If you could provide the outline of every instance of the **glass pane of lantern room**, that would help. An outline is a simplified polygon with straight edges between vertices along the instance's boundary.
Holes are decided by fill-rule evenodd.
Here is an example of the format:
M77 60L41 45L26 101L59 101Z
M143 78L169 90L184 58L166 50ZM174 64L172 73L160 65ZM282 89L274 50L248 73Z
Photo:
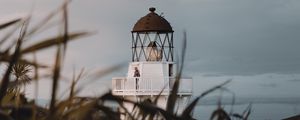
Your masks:
M138 33L137 46L141 47L141 45L142 47L145 40L146 36L145 38L145 34L141 33Z
M171 43L169 44L173 46L173 33L168 33L168 37L167 35L168 39L167 37L168 43ZM167 41L166 40L166 42L167 42Z
M141 47L137 47L138 55L139 56L137 56L139 61L146 61L145 50Z
M151 41L156 41L156 32L149 32L147 35L147 36L150 42Z
M132 33L132 47L134 47L136 43L137 37L138 39L137 33Z
M158 35L158 39L159 43L163 46L166 46L168 44L165 44L165 40L166 34L165 33L161 33Z

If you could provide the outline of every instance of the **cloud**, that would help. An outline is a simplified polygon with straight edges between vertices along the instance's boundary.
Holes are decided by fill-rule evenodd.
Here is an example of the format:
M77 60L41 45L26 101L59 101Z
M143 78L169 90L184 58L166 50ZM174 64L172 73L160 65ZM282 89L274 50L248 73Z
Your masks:
M208 6L202 8L198 8L198 13L189 14L188 25L188 52L187 69L185 70L200 72L212 72L235 75L247 74L250 75L254 74L273 73L287 74L300 73L300 57L298 51L300 51L299 43L300 36L297 32L300 31L300 17L297 13L300 9L300 5L295 5L298 1L288 1L268 0L260 1L256 0L250 1L216 1L207 3ZM195 9L196 5L192 5L188 9Z

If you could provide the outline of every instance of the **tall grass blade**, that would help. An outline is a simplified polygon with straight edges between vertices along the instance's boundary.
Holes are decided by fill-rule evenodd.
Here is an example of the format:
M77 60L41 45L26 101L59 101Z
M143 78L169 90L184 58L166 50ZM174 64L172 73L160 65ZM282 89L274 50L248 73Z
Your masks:
M0 24L0 30L12 25L21 21L22 19L21 18L17 18L17 19L12 20L8 22Z
M186 107L182 113L182 118L187 118L185 119L189 118L187 119L192 119L192 116L191 115L194 109L197 104L198 100L199 102L200 97L198 97L190 104L188 104L190 105Z
M229 116L225 110L220 107L218 109L213 112L210 118L210 120L215 120L216 117L216 120L231 120L230 116Z
M62 23L64 24L64 29L63 27L64 32L63 36L60 36L55 39L51 40L47 40L35 46L29 47L28 51L32 51L49 47L53 45L57 45L57 54L56 59L55 66L53 74L53 80L52 91L50 107L50 115L55 113L56 107L56 97L58 86L59 81L61 64L62 60L62 56L61 54L63 51L63 56L65 55L66 49L67 44L66 44L70 37L69 38L68 30L68 26L67 9L67 5L69 1L70 0L65 0L62 10L63 10L63 19ZM73 39L80 36L87 34L85 33L74 34L72 37ZM62 51L61 47L61 42L64 46ZM23 50L26 51L26 50L27 49ZM74 85L75 87L75 82ZM54 117L49 117L52 118Z
M65 2L63 8L63 22L62 20L64 28L64 33L63 38L64 36L63 41L63 47L64 45L63 50L64 48L63 52L64 50L64 57L66 52L67 47L67 43L69 39L69 35L68 30L69 32L68 27L68 3L67 5L68 1L69 0L65 0Z
M4 44L13 34L17 31L20 26L20 24L17 24L14 28L5 35L0 41L0 46Z
M230 115L233 116L231 117L237 118L241 120L244 120L243 116L239 114L235 113L234 113Z
M6 93L7 89L10 79L10 75L14 65L17 63L19 58L20 58L21 54L20 55L20 50L22 43L22 41L26 33L26 30L28 26L28 21L25 21L21 29L20 35L18 40L17 43L14 54L13 54L8 66L8 67L5 73L3 78L2 79L0 89L0 103L1 101L0 105L2 105L2 100Z
M189 105L189 106L185 108L182 114L183 119L184 118L187 118L192 119L191 116L191 112L192 114L193 110L197 104L197 103L199 100L200 99L205 96L214 91L220 89L225 85L229 83L231 80L229 80L225 81L226 82L219 84L221 85L218 85L210 89L209 89L204 92L199 96L190 104Z
M63 39L66 37L60 35L60 36L55 37L44 40L42 40L42 42L37 43L22 50L21 51L22 54L25 54L30 53L36 51L37 51L50 47L61 44L63 43ZM75 40L75 39L91 34L88 32L80 32L76 33L72 33L68 35L69 40Z
M233 113L233 109L235 102L235 93L232 91L224 87L223 87L219 89L223 90L221 91L225 91L232 94L232 98L230 111L229 114L231 115Z
M37 120L37 107L38 93L39 89L38 91L38 84L39 74L38 76L39 69L38 67L34 67L34 81L35 79L34 86L34 100L33 115L34 115L32 119L33 120ZM33 53L33 62L36 63L37 63L37 60L36 55L37 54Z
M23 64L27 64L33 66L33 67L46 68L49 66L45 65L35 62L32 62L25 59L19 58L18 62ZM8 62L9 64L10 60L11 62L12 56L2 55L4 56L0 56L0 62Z
M171 94L169 95L166 108L166 111L170 113L174 113L174 108L176 103L178 90L179 89L180 79L181 77L184 64L184 61L186 49L187 38L186 37L186 31L184 31L183 34L184 35L183 40L183 46L181 54L181 59L179 71L177 74L176 79L172 88Z
M51 95L50 108L50 115L54 115L56 109L55 104L56 106L56 96L58 88L58 84L60 75L61 59L61 50L60 45L58 45L57 50L56 56L54 69L53 72L53 76L52 91ZM50 116L50 118L52 118L55 116Z
M104 112L105 116L103 116L103 119L118 120L120 120L120 113L116 112L115 113L112 109L111 111L111 108L101 105L97 105L97 107L96 105L97 109L102 110L100 111Z
M249 116L251 113L252 104L249 104L249 105L243 113L244 120L248 120Z
M19 50L20 50L21 42L22 44L21 40L22 39L20 39L17 44L15 51L10 62L9 63L8 67L5 73L3 78L2 78L0 90L0 99L1 101L4 96L5 96L6 92L7 89L9 84L11 71L12 71L14 64L17 62L20 55ZM0 105L2 104L1 102Z
M72 83L70 89L69 100L70 100L74 97L75 93L74 95L75 87L76 85L81 78L84 72L84 69L81 69L81 71L77 77L75 77L75 73L74 71Z
M155 104L157 104L159 98L167 86L166 84L163 88L155 98L153 102Z
M124 111L125 109L125 113L123 114L127 114L129 116L130 120L134 120L134 117L130 111L129 113L129 110L124 106L122 101L119 101L117 102ZM135 107L135 106L134 105L134 107Z
M64 2L64 4L54 11L50 13L43 19L42 19L40 23L39 23L28 32L27 37L32 35L42 28L57 14L61 12L65 5L66 4L68 4L72 1L70 0L66 0L69 2Z

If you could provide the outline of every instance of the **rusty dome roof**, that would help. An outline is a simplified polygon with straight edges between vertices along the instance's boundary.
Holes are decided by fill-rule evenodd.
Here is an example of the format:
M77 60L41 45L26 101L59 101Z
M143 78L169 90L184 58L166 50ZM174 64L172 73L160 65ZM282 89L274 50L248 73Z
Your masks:
M132 32L173 32L172 28L168 21L161 16L155 13L155 8L149 8L150 13L149 13L145 16L139 19L135 25L134 26Z

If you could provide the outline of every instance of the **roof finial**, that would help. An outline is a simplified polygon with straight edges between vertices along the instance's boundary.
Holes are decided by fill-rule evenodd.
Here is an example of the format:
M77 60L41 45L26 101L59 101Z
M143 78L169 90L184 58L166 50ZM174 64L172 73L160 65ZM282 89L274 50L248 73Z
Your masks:
M150 6L149 11L154 12L156 9L157 8L151 7Z

